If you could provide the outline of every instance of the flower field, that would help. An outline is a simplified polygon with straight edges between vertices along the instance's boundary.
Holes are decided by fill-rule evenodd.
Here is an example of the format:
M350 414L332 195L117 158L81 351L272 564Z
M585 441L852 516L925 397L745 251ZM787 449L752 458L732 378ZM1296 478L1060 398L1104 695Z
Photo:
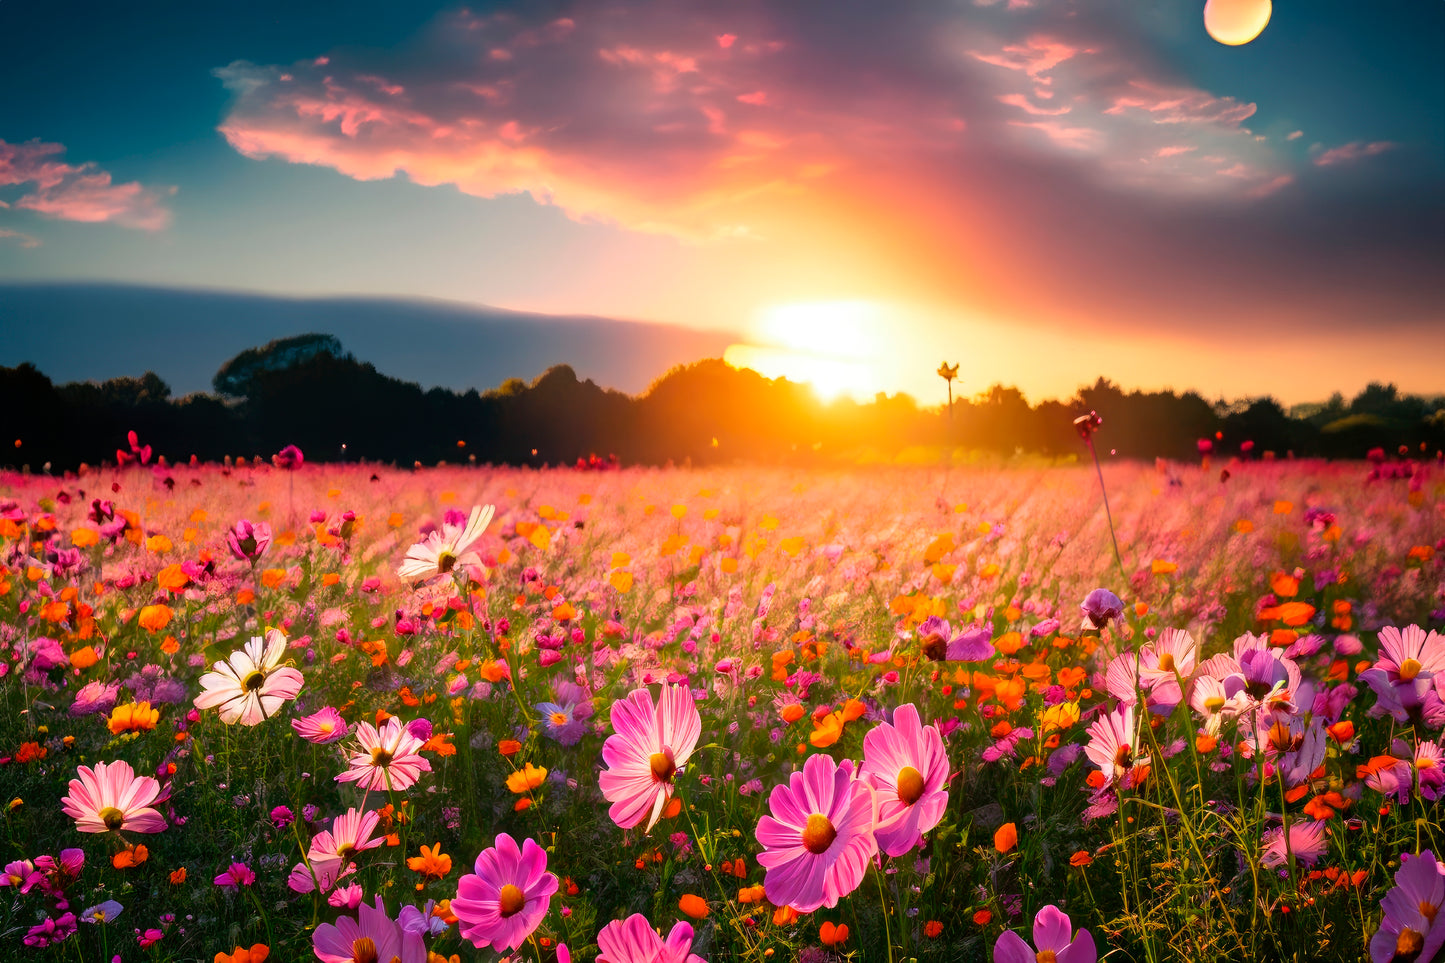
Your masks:
M1432 960L1445 944L1445 871L1438 797L1445 793L1445 535L1445 476L1435 464L1260 461L1222 466L1118 464L1105 469L1119 562L1093 468L532 470L311 465L296 451L267 464L153 466L149 455L75 477L0 474L0 943L9 959L261 961L601 960L613 963L708 960L899 961Z

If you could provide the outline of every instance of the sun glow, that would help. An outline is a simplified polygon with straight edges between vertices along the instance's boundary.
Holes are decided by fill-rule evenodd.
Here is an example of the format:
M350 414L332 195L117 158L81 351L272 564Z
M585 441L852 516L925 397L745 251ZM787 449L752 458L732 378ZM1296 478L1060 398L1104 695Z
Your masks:
M822 401L830 401L845 394L860 400L870 398L879 390L880 380L877 362L885 341L880 305L864 301L802 302L774 307L761 312L750 330L753 343L735 344L728 348L723 359L734 367L749 368L769 378L784 377L792 381L809 384Z

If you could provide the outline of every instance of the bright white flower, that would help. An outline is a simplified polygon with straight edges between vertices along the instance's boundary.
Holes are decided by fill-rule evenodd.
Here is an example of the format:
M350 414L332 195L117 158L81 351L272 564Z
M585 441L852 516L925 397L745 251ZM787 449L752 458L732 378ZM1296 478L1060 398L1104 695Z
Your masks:
M226 662L218 662L199 680L204 690L194 701L195 708L202 709L219 707L220 718L227 724L255 725L277 712L284 702L295 698L304 683L300 670L280 665L287 646L287 639L278 629L269 629L264 639L255 636L240 650L234 651Z
M398 570L400 577L409 581L414 581L449 574L459 565L473 565L481 563L479 557L468 549L480 538L494 516L494 506L473 506L465 526L444 524L440 531L432 531L427 537L410 548Z

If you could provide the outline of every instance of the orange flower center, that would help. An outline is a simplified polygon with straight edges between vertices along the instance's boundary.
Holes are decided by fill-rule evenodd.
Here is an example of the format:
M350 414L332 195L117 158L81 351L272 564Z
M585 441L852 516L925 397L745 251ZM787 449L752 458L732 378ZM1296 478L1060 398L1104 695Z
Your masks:
M1397 940L1396 953L1394 959L1412 961L1416 959L1423 950L1425 935L1407 927L1402 929Z
M1225 698L1218 696L1211 696L1206 699L1204 703L1206 709L1211 713L1217 713L1225 706Z
M258 690L263 686L265 679L265 674L258 670L252 670L242 681L242 688L248 691L254 691Z
M1399 675L1402 681L1411 681L1415 679L1423 668L1422 664L1417 660L1413 658L1407 658L1401 664L1399 670Z
M1419 911L1432 925L1439 910L1439 906L1433 904L1426 900L1422 900L1419 904Z
M505 918L514 915L524 907L526 900L525 895L521 889L512 884L506 884L500 889L499 897L500 915Z
M1158 667L1160 671L1170 672L1174 671L1176 664L1173 654L1169 652L1165 652L1158 658Z
M355 963L378 963L379 955L374 942L370 937L361 937L353 941L352 948L352 956Z
M649 765L654 778L657 782L670 783L676 770L675 761L670 750L665 749L660 752L653 753L649 758Z
M1036 953L1036 963L1056 963L1056 953L1052 950L1043 950Z
M810 815L803 830L801 840L805 849L814 854L821 854L827 851L837 836L837 830L825 815L818 813Z
M906 766L898 772L897 783L897 791L900 800L909 805L914 804L923 794L925 787L925 781L923 775L915 768L911 766Z
M562 712L556 712L551 714L550 718L553 725L558 726L566 725L568 721L566 714Z
M124 822L124 813L116 807L104 807L98 814L99 819L103 822L107 829L112 831L120 829Z
M1133 760L1133 749L1128 745L1120 745L1116 751L1114 758L1114 764L1117 771L1123 771L1127 770L1132 766Z
M388 767L392 762L394 757L391 751L384 748L379 747L372 750L371 756L372 760L372 765L378 767Z

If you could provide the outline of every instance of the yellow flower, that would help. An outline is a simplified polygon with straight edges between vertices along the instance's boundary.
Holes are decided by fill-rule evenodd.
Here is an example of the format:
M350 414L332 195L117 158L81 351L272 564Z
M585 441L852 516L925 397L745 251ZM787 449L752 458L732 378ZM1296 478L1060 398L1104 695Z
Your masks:
M154 729L159 717L159 711L152 708L148 700L142 702L119 705L114 708L108 720L108 727L111 732L118 735L130 731L148 731Z
M523 769L515 771L507 777L506 783L510 791L519 794L524 794L540 786L547 776L548 769L541 767L537 767L528 761Z

